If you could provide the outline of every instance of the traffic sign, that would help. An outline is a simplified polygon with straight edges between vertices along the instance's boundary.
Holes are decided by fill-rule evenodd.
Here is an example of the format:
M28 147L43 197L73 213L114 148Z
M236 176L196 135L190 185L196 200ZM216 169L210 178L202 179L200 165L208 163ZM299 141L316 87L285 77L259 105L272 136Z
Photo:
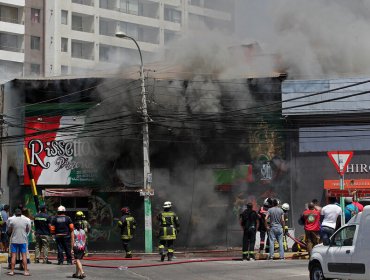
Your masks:
M351 160L353 153L352 151L329 151L327 153L332 162L337 170L339 174L343 176L345 172L345 170L347 166Z

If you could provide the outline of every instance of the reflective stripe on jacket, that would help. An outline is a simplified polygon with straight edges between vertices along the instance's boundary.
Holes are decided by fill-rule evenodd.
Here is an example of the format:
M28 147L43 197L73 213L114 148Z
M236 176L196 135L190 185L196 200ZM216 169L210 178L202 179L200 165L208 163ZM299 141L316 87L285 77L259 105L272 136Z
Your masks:
M129 215L123 215L118 223L118 225L121 229L121 239L132 239L136 228L136 222L133 216Z

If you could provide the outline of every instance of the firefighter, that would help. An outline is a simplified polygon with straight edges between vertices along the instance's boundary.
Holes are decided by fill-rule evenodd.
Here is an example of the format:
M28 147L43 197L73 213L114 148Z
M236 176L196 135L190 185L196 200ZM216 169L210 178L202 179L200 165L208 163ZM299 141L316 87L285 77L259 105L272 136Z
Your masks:
M271 205L268 200L265 200L262 207L260 208L258 212L259 222L259 226L260 238L259 253L262 253L265 247L265 243L266 233L267 230L265 226L265 221L267 212Z
M136 229L136 223L135 219L131 214L129 207L122 207L121 210L122 216L118 222L118 226L120 227L121 231L121 238L124 250L125 250L126 254L125 258L132 258L132 252L130 248L129 244L131 240L132 239Z
M283 203L281 207L284 213L284 218L285 224L284 228L283 243L284 251L288 251L287 237L288 231L288 212L290 209L290 207L288 203Z
M243 228L244 233L243 234L243 240L242 259L245 260L255 260L255 254L254 250L256 237L256 232L259 227L259 218L257 212L253 210L253 205L252 203L248 203L246 208L240 216L240 223Z
M73 245L72 242L71 234L73 234L74 226L71 218L65 214L66 208L62 205L57 208L57 215L52 220L50 226L50 230L51 234L55 236L55 240L57 245L58 255L58 265L62 265L64 260L63 250L66 253L67 264L72 265L72 258L71 249Z
M179 220L175 212L171 211L172 205L171 201L165 201L163 207L163 211L157 215L157 219L160 225L159 236L159 251L161 258L162 263L166 257L165 247L167 247L167 253L168 261L172 260L174 252L174 240L176 240L177 235L179 232L179 226L180 228Z
M75 222L76 222L80 223L81 227L85 232L86 238L85 243L85 247L84 256L88 256L87 246L88 242L88 233L90 232L91 228L90 224L89 223L86 218L85 214L81 211L77 211L75 217Z

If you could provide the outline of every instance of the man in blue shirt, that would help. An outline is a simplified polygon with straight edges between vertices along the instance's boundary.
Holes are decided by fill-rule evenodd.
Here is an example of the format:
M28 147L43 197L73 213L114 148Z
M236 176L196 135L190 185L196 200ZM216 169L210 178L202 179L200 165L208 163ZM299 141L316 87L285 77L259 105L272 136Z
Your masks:
M345 223L349 223L348 222L351 218L359 213L359 210L356 205L353 204L353 200L352 197L345 197Z

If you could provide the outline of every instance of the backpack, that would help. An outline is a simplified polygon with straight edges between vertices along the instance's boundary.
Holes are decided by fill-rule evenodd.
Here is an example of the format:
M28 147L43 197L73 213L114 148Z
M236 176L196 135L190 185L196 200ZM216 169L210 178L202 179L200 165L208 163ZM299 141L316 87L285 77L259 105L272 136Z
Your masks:
M346 208L349 212L350 210L351 218L356 215L357 215L359 211L357 206L356 206L352 204L348 205L347 204ZM347 207L351 205L353 205L354 209L349 209L351 208Z

